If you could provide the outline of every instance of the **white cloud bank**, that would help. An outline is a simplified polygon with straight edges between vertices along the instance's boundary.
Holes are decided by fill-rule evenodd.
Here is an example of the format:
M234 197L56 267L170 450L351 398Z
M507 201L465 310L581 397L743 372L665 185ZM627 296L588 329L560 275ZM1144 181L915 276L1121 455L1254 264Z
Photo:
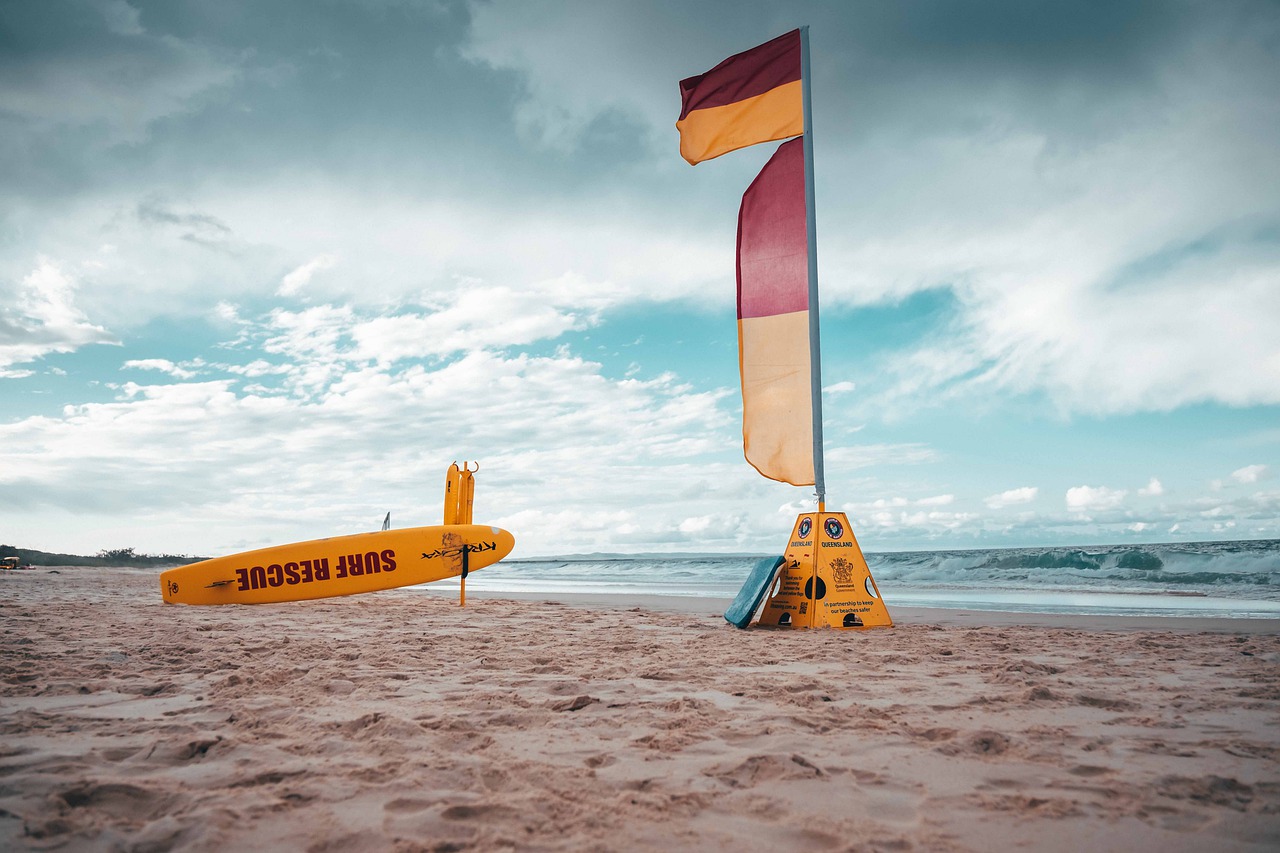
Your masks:
M599 365L566 352L542 357L471 347L444 361L421 361L420 354L371 346L360 334L382 319L325 305L299 314L274 313L263 318L280 374L263 365L250 371L268 384L246 387L229 365L172 365L160 360L134 360L129 367L197 376L168 384L125 383L114 402L70 406L61 418L35 417L0 426L0 480L12 517L37 541L45 535L66 543L62 513L77 514L84 536L87 518L108 519L122 541L147 542L147 550L226 552L277 540L285 528L298 539L361 528L390 508L399 523L434 523L444 469L455 459L483 460L477 515L495 524L555 509L587 516L608 509L643 533L679 527L697 501L673 509L667 472L683 465L692 470L731 439L731 417L719 406L724 393L693 391L668 375L649 380L608 378ZM523 552L555 550L567 542L589 550L611 541L606 531L533 525L520 531ZM708 504L748 476L729 472L720 481L714 463L691 479ZM690 533L730 535L724 526Z

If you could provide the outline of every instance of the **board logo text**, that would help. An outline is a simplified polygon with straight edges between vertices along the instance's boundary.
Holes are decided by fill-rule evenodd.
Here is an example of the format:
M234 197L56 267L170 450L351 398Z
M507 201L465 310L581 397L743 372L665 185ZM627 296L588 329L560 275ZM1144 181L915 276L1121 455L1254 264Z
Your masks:
M236 569L237 589L243 591L326 581L393 571L397 568L395 550L389 549L379 552L374 551L338 556L336 565L331 568L330 561L327 557Z

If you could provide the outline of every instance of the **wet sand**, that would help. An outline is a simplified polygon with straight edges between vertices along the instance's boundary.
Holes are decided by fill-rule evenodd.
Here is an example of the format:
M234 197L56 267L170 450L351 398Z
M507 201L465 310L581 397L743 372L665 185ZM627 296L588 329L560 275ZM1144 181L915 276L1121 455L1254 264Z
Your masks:
M155 572L83 568L4 573L0 588L0 849L129 850L672 850L1275 850L1280 845L1280 625L1275 621L1090 618L893 608L897 628L861 632L735 630L719 618L725 602L696 599L469 595L465 610L446 594L407 590L285 605L198 608L162 604Z

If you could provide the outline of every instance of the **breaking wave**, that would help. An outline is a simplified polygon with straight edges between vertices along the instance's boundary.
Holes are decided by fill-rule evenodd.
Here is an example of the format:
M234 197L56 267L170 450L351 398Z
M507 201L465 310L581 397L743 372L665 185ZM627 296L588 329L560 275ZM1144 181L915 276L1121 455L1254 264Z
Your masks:
M868 554L868 563L878 580L908 582L914 585L957 584L967 586L981 584L1013 585L1018 588L1058 587L1143 592L1173 588L1229 596L1235 591L1252 598L1280 600L1280 540L1267 541L1072 548L1037 548Z

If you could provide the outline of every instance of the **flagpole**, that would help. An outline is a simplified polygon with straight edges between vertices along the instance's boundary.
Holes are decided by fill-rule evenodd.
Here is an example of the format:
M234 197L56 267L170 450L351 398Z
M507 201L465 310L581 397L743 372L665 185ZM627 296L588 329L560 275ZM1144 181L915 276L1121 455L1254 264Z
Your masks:
M808 33L808 25L800 27L802 54L803 151L804 155L806 209L806 228L808 243L808 284L813 446L813 463L816 494L819 512L825 511L825 481L823 457L823 439L819 299L816 253L815 190L811 97L810 51Z

